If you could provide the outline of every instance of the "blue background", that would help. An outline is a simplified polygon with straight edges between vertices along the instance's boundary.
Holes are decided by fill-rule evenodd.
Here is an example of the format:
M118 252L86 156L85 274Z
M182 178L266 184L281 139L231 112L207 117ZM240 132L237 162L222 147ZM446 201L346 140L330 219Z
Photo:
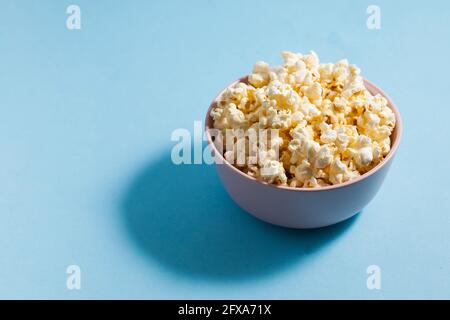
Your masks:
M187 1L0 1L0 298L351 298L385 299L394 298L450 298L450 239L449 168L450 108L449 104L450 6L448 1ZM314 49L325 63L345 58L361 67L364 76L381 86L399 106L405 127L402 145L381 191L360 215L335 227L312 231L296 231L274 227L255 220L238 208L226 194L212 166L175 166L170 163L171 132L178 127L193 130L193 120L202 120L211 99L229 82L249 72L257 59L280 64L280 50L305 52ZM81 7L82 30L66 29L66 7L74 3ZM81 266L81 291L66 289L66 267L72 264ZM378 264L382 273L382 290L366 289L366 267ZM371 4L379 5L382 13L382 30L368 30L366 8Z

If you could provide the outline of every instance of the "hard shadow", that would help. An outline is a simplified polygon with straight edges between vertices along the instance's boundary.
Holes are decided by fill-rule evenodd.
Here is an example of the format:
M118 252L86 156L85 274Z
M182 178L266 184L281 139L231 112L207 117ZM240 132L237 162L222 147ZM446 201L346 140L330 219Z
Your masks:
M228 195L222 186L213 166L203 165L172 165L169 152L158 160L150 163L132 179L124 195L121 211L125 226L132 242L147 254L149 258L153 259L175 272L190 277L198 277L229 281L246 279L265 276L290 266L299 266L302 260L329 244L354 223L355 217L334 226L313 230L295 230L273 226L255 219L237 206Z

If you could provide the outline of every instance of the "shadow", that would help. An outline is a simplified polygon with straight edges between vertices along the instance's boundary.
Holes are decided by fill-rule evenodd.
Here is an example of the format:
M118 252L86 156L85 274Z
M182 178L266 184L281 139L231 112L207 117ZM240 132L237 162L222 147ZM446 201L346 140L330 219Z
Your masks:
M223 188L213 165L172 165L169 152L166 156L148 165L133 179L124 196L121 210L126 228L133 242L152 258L177 273L192 277L213 278L217 280L237 280L263 276L277 271L281 268L298 263L308 255L317 251L337 237L353 224L355 217L334 226L312 230L296 230L273 226L255 219L237 206Z

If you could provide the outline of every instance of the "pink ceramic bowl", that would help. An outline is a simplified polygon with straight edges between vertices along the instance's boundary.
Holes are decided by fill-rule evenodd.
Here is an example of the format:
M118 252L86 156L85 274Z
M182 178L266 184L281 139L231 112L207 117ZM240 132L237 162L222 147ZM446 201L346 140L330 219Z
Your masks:
M391 150L384 160L371 170L356 179L341 184L314 189L285 187L264 183L242 172L227 162L216 148L208 131L209 128L213 128L213 123L210 112L223 92L218 95L211 104L206 115L205 125L208 142L215 156L220 158L222 164L215 164L220 178L229 194L240 207L254 216L268 223L291 228L316 228L335 224L351 217L362 210L374 197L380 188L387 174L399 145L402 132L402 124L399 112L390 98L380 89L369 81L365 80L366 88L373 94L379 93L387 99L389 106L396 115L396 126L391 136ZM245 77L238 80L231 85L241 81L247 81Z

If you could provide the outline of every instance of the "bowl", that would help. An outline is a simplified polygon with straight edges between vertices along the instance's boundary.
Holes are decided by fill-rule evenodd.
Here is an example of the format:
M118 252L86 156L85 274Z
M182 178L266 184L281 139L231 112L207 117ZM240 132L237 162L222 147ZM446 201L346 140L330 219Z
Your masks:
M402 124L400 115L392 100L379 88L369 80L364 80L366 88L374 95L379 93L387 99L388 105L394 113L396 118L396 125L391 135L391 149L387 156L376 166L369 171L357 178L340 184L318 188L296 188L269 184L258 180L241 171L225 160L214 144L208 129L213 128L213 121L209 113L225 90L225 89L214 99L209 108L206 117L205 126L207 140L214 156L219 160L215 164L218 174L226 190L234 201L244 210L259 219L272 224L285 227L304 229L324 227L338 223L345 220L362 211L365 206L373 199L379 190L389 170L400 143L402 132ZM247 81L247 77L243 77L229 85Z

